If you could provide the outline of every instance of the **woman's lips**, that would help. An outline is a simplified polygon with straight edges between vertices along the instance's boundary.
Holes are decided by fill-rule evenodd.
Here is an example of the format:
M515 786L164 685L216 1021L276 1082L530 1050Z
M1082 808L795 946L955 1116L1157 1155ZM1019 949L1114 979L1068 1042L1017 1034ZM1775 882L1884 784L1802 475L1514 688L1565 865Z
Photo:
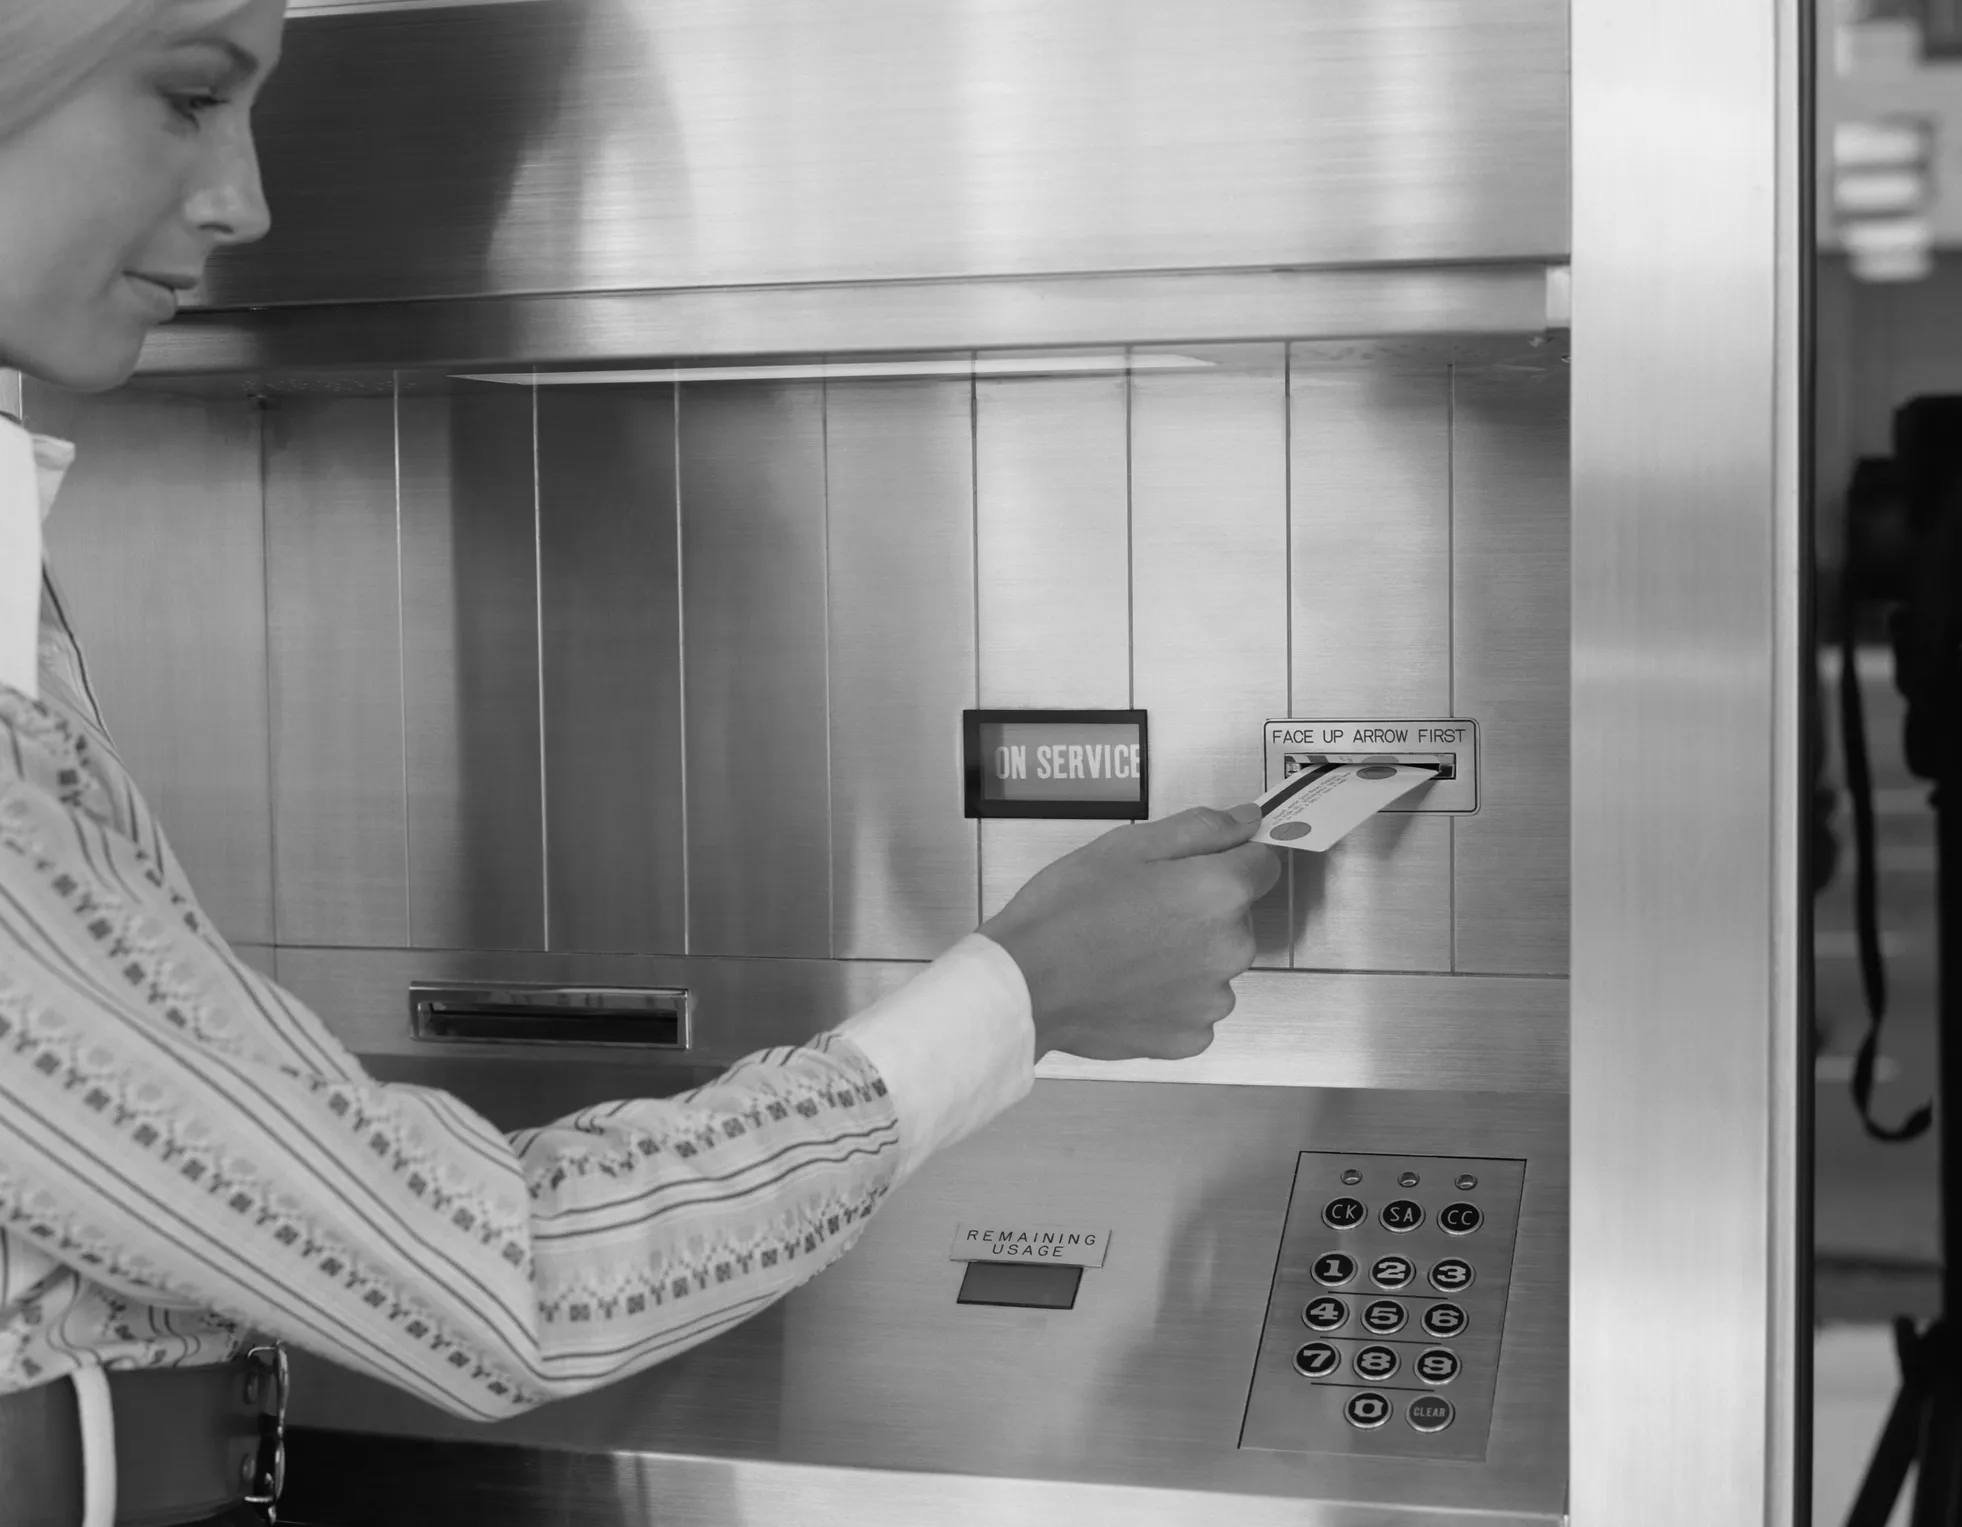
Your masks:
M161 322L176 316L181 294L179 289L156 279L129 272L124 278L142 306Z

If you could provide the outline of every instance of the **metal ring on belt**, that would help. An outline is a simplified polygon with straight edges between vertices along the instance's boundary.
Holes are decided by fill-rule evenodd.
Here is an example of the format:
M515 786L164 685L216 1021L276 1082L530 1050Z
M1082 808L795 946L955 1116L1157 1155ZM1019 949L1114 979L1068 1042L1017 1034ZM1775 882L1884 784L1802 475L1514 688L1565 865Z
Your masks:
M181 1527L248 1504L273 1523L284 1471L283 1431L287 1384L285 1353L273 1345L253 1348L244 1358L221 1366L118 1371L107 1374L114 1417L117 1527ZM77 1527L83 1512L83 1445L74 1387L64 1379L0 1397L0 1498L7 1527Z

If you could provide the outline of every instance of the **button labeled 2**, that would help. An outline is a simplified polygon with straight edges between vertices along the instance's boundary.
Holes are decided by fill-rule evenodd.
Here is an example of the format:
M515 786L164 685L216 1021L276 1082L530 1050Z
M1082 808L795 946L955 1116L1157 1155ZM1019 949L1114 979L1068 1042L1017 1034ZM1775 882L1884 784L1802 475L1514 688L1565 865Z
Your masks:
M1411 1282L1415 1274L1415 1267L1409 1259L1399 1256L1385 1256L1377 1260L1372 1266L1370 1276L1372 1281L1380 1287L1392 1289L1402 1288Z

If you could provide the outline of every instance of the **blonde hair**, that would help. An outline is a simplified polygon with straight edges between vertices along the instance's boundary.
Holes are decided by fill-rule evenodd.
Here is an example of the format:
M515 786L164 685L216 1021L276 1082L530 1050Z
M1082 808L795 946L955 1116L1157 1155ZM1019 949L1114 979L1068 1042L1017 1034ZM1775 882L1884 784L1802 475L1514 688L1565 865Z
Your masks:
M0 142L31 122L58 102L152 23L168 0L0 0Z

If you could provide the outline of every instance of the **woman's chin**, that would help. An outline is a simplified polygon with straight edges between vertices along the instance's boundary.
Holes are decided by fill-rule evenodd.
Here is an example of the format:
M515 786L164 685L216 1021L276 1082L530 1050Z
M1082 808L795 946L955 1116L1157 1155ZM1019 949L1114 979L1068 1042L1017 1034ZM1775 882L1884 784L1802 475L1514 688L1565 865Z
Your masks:
M10 359L12 365L33 379L77 392L105 392L125 384L136 369L149 330L147 326L132 332L127 326L116 325L117 332L101 332L81 341L28 349L28 353Z

